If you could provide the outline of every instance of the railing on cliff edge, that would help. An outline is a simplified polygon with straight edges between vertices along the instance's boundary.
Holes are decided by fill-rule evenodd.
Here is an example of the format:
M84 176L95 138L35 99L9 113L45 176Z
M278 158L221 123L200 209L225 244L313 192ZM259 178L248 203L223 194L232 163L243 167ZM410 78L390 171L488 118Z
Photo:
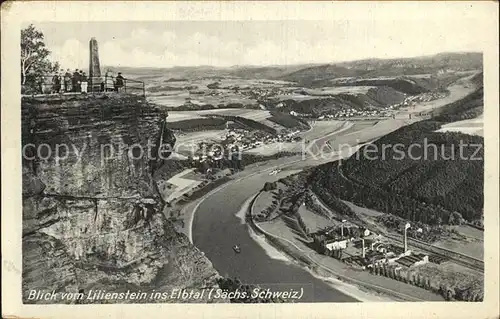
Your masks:
M82 83L75 83L72 78L68 81L64 81L64 77L61 77L59 84L53 83L54 74L51 75L44 75L36 77L35 81L31 81L29 84L21 85L21 95L26 96L55 95L53 94L82 94ZM87 77L87 88L86 93L102 93L111 92L133 94L138 94L145 97L145 82L127 78L123 78L123 85L116 85L116 77L107 75L99 77Z

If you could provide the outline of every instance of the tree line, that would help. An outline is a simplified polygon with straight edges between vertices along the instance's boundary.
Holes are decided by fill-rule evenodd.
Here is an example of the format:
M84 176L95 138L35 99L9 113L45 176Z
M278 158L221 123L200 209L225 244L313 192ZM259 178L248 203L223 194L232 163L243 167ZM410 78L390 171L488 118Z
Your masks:
M391 265L384 263L379 264L377 263L368 267L371 274L382 276L406 283L428 290L441 295L448 301L482 301L484 293L483 290L482 283L475 282L469 278L463 278L463 280L451 281L441 276L436 277L425 275L418 269L413 271L409 268L406 269L395 265ZM466 274L461 274L461 278Z
M216 118L201 118L199 119L192 119L173 122L169 122L168 127L173 130L179 130L185 132L192 132L210 130L221 130L225 129L226 122L224 119Z

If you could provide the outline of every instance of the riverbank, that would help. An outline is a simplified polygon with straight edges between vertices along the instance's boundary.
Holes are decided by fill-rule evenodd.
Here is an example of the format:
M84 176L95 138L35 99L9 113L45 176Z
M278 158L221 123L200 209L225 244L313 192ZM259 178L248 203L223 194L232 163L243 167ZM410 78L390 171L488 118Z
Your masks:
M342 281L337 278L333 277L329 273L323 272L306 256L301 256L293 252L290 246L285 243L286 239L280 239L269 233L263 229L250 218L256 198L262 193L260 192L250 197L246 205L241 208L245 213L246 220L249 227L249 231L252 238L265 250L269 257L276 259L285 260L290 263L294 263L298 265L309 273L314 277L321 280L327 284L358 301L363 302L383 302L398 301L396 298L392 298L368 291L363 291L358 286ZM294 245L290 241L289 245ZM243 215L239 213L238 215Z
M316 277L326 282L332 281L336 282L335 288L361 301L438 301L442 299L438 296L419 288L408 285L386 278L374 276L364 271L356 271L351 269L344 264L329 257L317 257L314 251L307 251L305 247L300 247L291 240L273 234L257 223L255 223L251 217L253 213L253 208L261 192L260 192L252 198L252 204L247 212L247 222L252 228L256 232L266 237L268 243L281 251Z
M255 163L246 168L243 172L234 175L232 179L208 192L200 198L192 202L188 203L182 207L181 211L181 215L185 222L186 227L183 227L182 231L189 239L192 244L193 242L193 238L192 233L194 218L197 210L201 203L208 197L212 195L217 192L221 191L230 186L245 179L249 178L262 173L269 172L275 169L281 165L277 163L262 170L259 170L259 167L263 165L262 163ZM293 164L302 161L302 159L292 160L285 165ZM243 175L246 173L247 175Z

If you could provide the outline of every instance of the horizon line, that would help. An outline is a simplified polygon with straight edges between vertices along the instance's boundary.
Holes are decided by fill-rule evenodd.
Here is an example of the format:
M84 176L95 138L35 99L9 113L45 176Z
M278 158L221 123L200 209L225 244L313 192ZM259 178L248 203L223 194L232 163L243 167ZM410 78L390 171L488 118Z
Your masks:
M208 64L196 65L182 65L164 66L160 67L156 66L131 66L109 65L103 65L103 67L121 67L138 69L143 68L168 69L179 68L195 68L208 67L218 69L245 68L274 67L312 66L327 65L334 65L338 64L359 62L368 61L383 61L411 59L426 58L435 57L440 55L453 54L479 54L483 55L483 52L479 51L445 51L437 53L423 55L400 57L382 58L370 57L361 59L337 61L325 62L310 62L286 64L263 64L259 65L255 64L247 64L223 66L207 65Z

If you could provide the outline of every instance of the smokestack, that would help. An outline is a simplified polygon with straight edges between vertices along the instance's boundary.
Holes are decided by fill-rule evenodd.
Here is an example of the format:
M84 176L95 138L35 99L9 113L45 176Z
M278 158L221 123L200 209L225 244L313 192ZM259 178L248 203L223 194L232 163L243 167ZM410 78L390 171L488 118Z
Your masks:
M342 220L341 227L341 236L343 240L344 236L344 231L343 233L344 228L344 224L346 221L347 220Z
M404 230L404 253L408 252L407 251L407 229L411 227L412 226L408 223L406 223Z
M365 241L363 237L362 240L362 257L365 258Z

